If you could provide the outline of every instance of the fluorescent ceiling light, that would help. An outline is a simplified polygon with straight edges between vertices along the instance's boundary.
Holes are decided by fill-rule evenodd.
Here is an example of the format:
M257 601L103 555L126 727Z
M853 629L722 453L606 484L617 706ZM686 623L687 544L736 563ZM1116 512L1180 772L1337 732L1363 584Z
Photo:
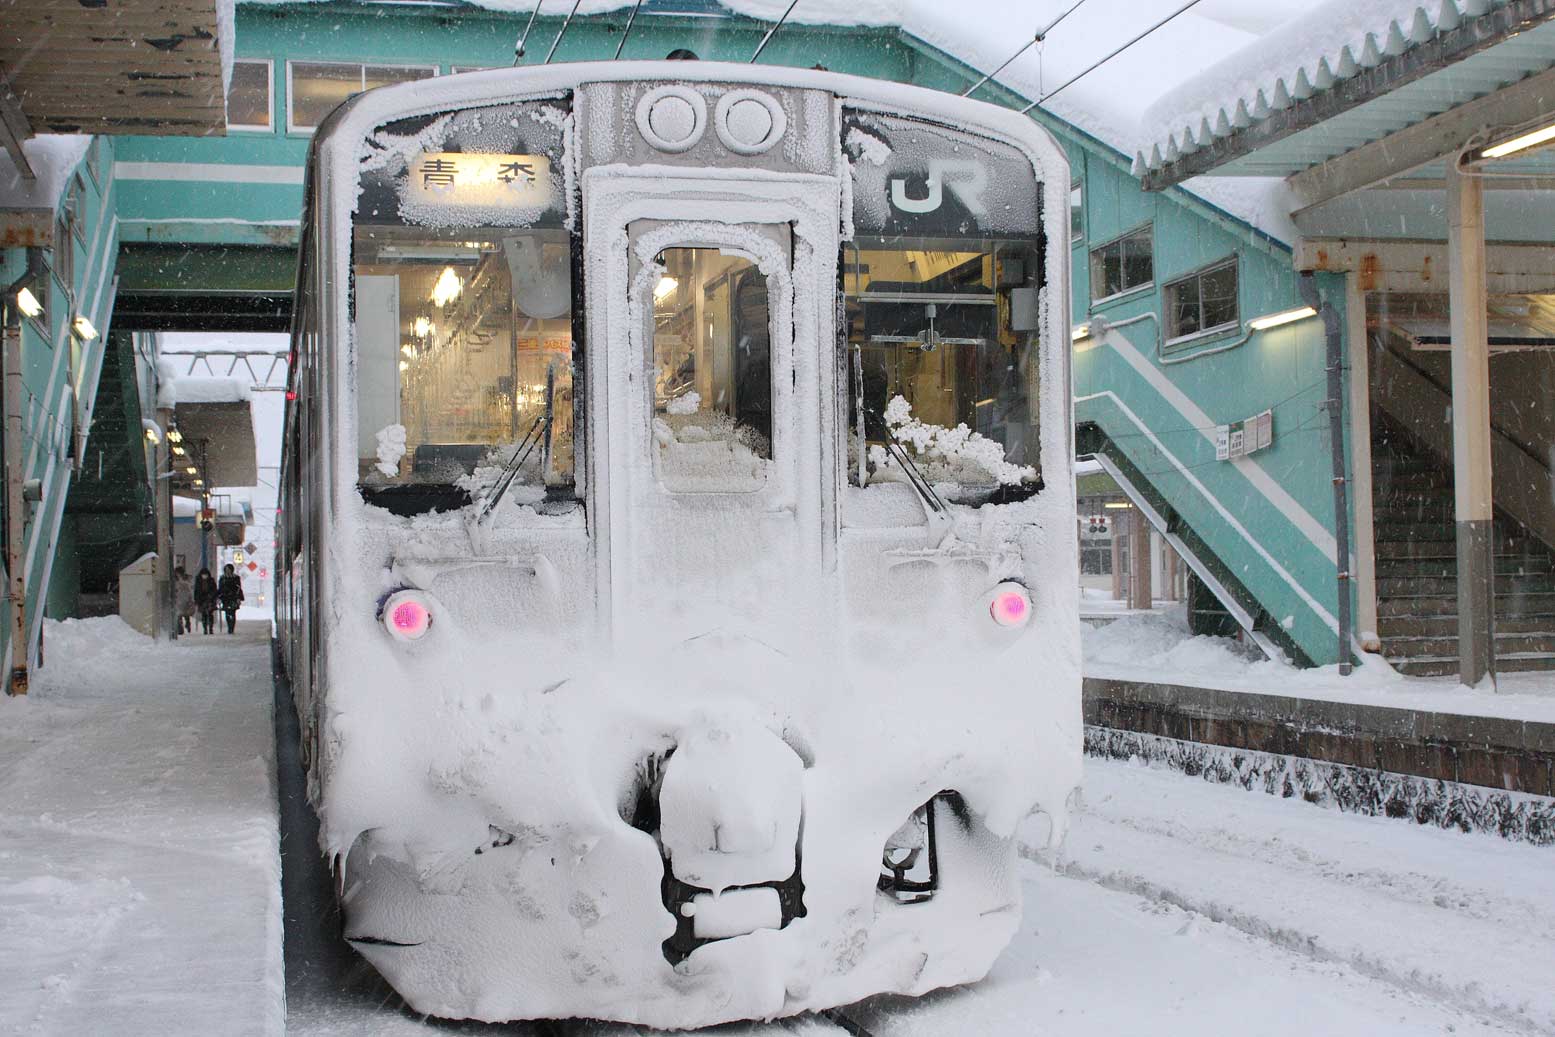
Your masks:
M1317 311L1309 306L1302 306L1297 308L1266 315L1248 321L1248 327L1254 330L1264 330L1310 317L1315 316Z
M676 291L678 287L678 280L672 276L661 275L654 288L654 298L656 302L661 302Z
M1131 507L1131 504L1127 502L1104 502L1104 509L1127 509Z
M1486 158L1498 158L1555 140L1555 122L1540 128L1484 150L1481 155Z
M191 465L185 468L186 473L190 475L197 475L197 468Z
M22 287L17 293L17 304L22 313L30 318L35 318L41 314L43 310L42 305L34 294L27 287Z
M74 333L84 342L89 342L95 339L99 334L88 318L83 315L79 315L74 318L72 326Z
M173 454L177 456L184 456L186 452L183 447L175 444L172 448ZM150 434L148 431L148 438L150 438Z
M434 286L432 297L433 303L440 307L447 306L462 294L464 283L451 266L445 266Z

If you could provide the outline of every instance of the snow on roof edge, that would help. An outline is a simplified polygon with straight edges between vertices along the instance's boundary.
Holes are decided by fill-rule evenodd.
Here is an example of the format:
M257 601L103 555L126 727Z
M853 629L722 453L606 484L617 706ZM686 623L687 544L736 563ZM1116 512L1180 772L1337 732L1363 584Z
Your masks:
M1145 124L1155 128L1147 149L1138 150L1133 162L1138 173L1159 168L1214 141L1269 118L1273 113L1324 92L1391 57L1400 55L1475 17L1505 5L1509 0L1373 0L1361 5L1352 0L1328 0L1238 50L1158 98L1145 112Z

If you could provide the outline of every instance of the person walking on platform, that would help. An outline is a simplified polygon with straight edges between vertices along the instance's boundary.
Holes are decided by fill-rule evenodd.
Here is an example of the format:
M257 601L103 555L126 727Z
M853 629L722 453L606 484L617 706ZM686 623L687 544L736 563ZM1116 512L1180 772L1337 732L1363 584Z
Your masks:
M233 564L229 563L225 566L218 587L218 597L226 619L227 632L234 635L237 612L244 599L241 580L237 575Z
M193 619L195 612L195 602L193 582L184 568L180 566L175 569L175 610L177 618L177 630L179 634L192 633Z
M200 616L203 633L207 635L214 633L215 615L218 602L218 585L208 568L202 568L196 578L193 590L194 601Z

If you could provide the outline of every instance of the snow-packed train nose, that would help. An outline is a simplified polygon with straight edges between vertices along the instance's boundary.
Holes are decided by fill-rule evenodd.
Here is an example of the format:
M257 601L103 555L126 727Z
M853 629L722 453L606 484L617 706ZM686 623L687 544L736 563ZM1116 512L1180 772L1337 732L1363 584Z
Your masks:
M782 881L794 874L802 801L803 764L793 750L776 735L753 720L733 719L706 724L683 733L675 752L666 763L660 797L662 843L674 877L684 883L718 893L729 888Z

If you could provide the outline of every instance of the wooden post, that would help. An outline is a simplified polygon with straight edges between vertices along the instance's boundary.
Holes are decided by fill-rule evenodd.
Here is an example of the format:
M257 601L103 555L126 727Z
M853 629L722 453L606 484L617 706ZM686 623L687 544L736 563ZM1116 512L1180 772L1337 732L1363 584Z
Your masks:
M1130 573L1129 608L1149 610L1153 605L1151 562L1151 543L1150 528L1142 511L1136 507L1130 509Z

